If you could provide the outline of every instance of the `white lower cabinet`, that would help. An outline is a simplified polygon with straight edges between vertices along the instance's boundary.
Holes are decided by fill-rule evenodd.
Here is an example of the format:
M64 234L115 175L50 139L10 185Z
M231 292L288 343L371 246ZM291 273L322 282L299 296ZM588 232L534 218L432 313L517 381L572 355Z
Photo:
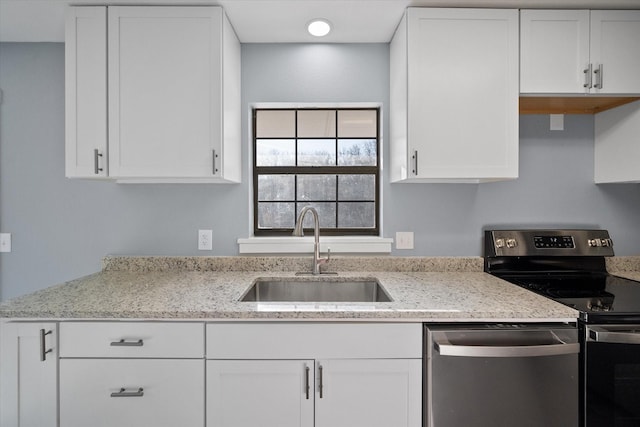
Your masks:
M205 396L204 323L192 322L62 322L60 326L60 359L59 364L60 426L69 427L177 427L203 427L205 422Z
M314 413L313 378L314 360L208 360L207 365L207 426L226 427L257 426L266 427L270 426L285 427L312 427Z
M207 399L208 427L384 427L421 426L421 361L417 359L331 359L323 360L207 360Z
M207 427L299 427L417 427L421 426L422 350L421 324L298 324L290 323L236 324L207 324Z
M202 427L204 423L204 360L141 359L61 359L60 364L60 425L66 427L110 427L114 426L149 427Z
M56 427L58 411L57 402L58 349L57 342L57 323L21 322L2 321L0 327L0 427Z

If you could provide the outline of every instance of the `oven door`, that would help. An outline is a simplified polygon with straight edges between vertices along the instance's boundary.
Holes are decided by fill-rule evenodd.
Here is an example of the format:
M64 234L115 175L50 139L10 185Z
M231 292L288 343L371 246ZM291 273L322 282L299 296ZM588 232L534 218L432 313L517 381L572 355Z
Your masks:
M586 404L585 414L587 427L615 427L640 426L640 324L636 325L586 325L585 374L585 382Z

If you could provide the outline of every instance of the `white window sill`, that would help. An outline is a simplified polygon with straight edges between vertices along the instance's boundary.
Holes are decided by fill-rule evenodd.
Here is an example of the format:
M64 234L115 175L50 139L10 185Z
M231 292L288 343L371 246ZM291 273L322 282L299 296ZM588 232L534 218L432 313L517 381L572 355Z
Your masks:
M252 237L237 240L240 254L293 254L313 252L314 240L313 236L306 236L302 237ZM358 254L367 253L386 254L391 253L392 247L393 239L374 236L320 236L320 252L326 252L329 248L333 254Z

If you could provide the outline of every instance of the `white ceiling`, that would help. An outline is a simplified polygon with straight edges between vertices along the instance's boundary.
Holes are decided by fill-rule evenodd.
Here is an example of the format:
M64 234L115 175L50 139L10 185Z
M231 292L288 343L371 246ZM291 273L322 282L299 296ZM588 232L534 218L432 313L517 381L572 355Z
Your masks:
M389 41L406 7L410 6L455 7L549 8L634 9L640 9L640 0L118 0L114 1L96 0L0 0L0 41L64 42L64 10L69 5L140 4L223 5L242 43L279 42L317 42L352 43L361 42L376 43ZM322 40L314 38L306 33L306 23L316 17L325 18L333 24L333 32Z

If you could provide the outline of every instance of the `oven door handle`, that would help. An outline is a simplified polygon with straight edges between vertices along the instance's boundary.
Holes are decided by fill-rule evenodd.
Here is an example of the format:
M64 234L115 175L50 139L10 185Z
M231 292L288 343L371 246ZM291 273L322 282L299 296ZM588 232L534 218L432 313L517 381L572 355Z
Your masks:
M637 329L633 331L629 330L610 330L605 327L591 326L588 329L588 335L591 340L597 342L606 343L629 344L640 344L640 330Z
M434 340L434 348L440 355L445 356L480 357L508 358L521 357L536 357L566 355L580 353L580 343L565 343L561 341L555 344L535 345L492 346L462 345L455 345L445 340Z

